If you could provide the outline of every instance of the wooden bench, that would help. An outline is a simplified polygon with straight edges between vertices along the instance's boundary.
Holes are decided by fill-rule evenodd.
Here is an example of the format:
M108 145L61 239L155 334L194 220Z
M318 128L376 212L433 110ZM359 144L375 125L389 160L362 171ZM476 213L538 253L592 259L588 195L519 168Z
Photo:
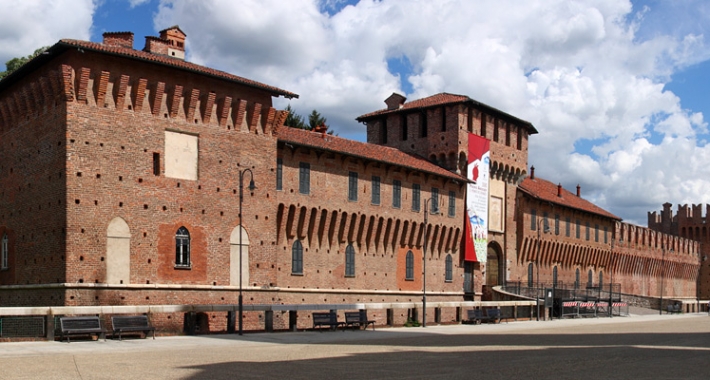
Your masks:
M345 327L351 326L353 327L357 326L358 330L361 326L366 330L368 325L372 325L373 332L375 329L375 320L369 320L367 316L367 311L363 310L364 311L352 312L345 312Z
M484 310L478 309L470 309L472 310L467 310L467 322L475 324L479 324L483 322L488 320L488 317L484 314Z
M337 327L345 325L345 322L339 321L337 319L337 314L330 312L312 312L313 326L314 329L321 327L326 326L330 329L337 329Z
M676 304L672 305L667 305L667 313L669 314L673 314L678 313L678 314L682 313L681 305L679 304Z
M67 338L67 342L70 343L70 336L75 335L87 335L92 336L95 334L101 339L105 340L106 330L101 327L101 323L98 316L81 316L77 317L60 317L60 330L61 334L60 341L65 337Z
M487 319L489 322L500 323L502 318L501 314L501 310L496 308L492 308L490 309L486 309L486 313Z
M151 326L146 315L136 315L134 316L113 316L111 317L113 333L114 338L118 333L119 340L122 340L122 333L129 332L143 332L146 339L149 332L152 332L153 339L155 339L155 327Z

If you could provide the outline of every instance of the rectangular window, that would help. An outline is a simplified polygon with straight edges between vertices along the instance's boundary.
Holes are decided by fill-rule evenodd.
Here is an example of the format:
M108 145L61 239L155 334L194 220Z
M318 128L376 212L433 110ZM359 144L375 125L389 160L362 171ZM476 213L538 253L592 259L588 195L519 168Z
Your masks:
M302 194L310 194L310 164L302 162L299 165L299 192Z
M588 220L586 223L586 225L585 236L587 241L591 240L590 239L590 224Z
M281 158L277 158L276 179L276 190L283 190L283 186L282 182L283 176L283 159Z
M401 208L401 181L397 180L393 180L393 202L392 204L394 208Z
M532 231L538 230L537 229L537 214L535 209L532 209L531 212L531 223L530 227Z
M420 115L420 137L427 137L427 127L428 129L427 122L427 112L425 109Z
M546 233L550 231L549 224L548 214L547 212L543 212L543 232Z
M371 200L372 204L376 205L380 205L380 177L378 176L372 176L372 193Z
M430 203L431 202L430 208L431 214L438 214L439 210L439 189L437 188L433 188L432 187Z
M455 192L453 191L449 191L449 197L448 212L448 216L450 217L454 217L456 212L455 203Z
M160 161L160 153L154 152L153 155L153 173L156 177L160 175L161 168Z
M421 186L418 184L413 184L412 187L412 210L417 212L420 211L421 199Z
M571 219L570 217L566 217L565 221L566 225L566 231L565 233L566 237L570 237L571 233Z
M408 136L408 132L407 115L402 115L401 118L401 124L402 140L405 141L407 140Z
M560 216L557 214L555 214L555 235L559 235L560 233Z
M441 111L442 113L442 120L441 131L444 132L446 131L446 107L442 107Z
M607 244L608 242L608 235L607 237L608 227L606 226L604 226L604 234L603 239L604 237L604 243Z
M576 221L576 238L579 239L581 235L581 222L578 218Z
M597 224L595 224L595 242L599 242L599 225Z
M356 172L352 172L352 170L349 174L348 198L349 201L357 201L358 197L357 184L358 186L358 173Z
M1 246L0 251L1 249L1 267L0 269L8 269L9 267L9 257L8 236L4 234L2 239Z

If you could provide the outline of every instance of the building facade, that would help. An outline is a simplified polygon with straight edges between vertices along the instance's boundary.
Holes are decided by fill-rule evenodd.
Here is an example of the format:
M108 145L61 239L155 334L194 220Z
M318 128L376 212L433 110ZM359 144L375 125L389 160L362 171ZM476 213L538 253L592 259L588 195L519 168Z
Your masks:
M558 276L565 282L588 272L601 283L611 276L632 294L654 297L658 289L653 280L664 263L674 263L673 295L680 299L695 291L692 277L694 245L687 240L643 231L565 191L564 201L547 199L548 185L537 188L534 176L526 180L528 139L538 131L528 122L461 95L443 93L410 102L396 93L385 101L387 108L357 117L367 128L367 143L349 140L319 132L284 127L286 113L272 108L273 97L296 98L298 94L184 61L185 34L176 26L147 39L143 50L133 49L133 33L105 33L103 43L62 40L0 82L0 306L233 305L243 291L245 304L274 305L420 302L424 285L432 302L490 299L494 287L510 281L530 281L529 263L536 262L541 277ZM490 139L489 221L486 260L465 261L465 218L467 145L472 134ZM584 229L586 239L559 234L537 237L538 218L559 218L564 229ZM156 314L152 321L166 330L182 330L182 314ZM402 324L414 316L405 309L397 314L373 313L379 324ZM206 315L202 326L209 331L224 331L226 322L219 311ZM263 329L262 314L245 313L246 329ZM460 311L454 307L437 310L438 321L455 321ZM275 314L273 324L276 329L289 327L288 314ZM658 242L675 247L674 254L658 253ZM531 249L534 238L543 249Z

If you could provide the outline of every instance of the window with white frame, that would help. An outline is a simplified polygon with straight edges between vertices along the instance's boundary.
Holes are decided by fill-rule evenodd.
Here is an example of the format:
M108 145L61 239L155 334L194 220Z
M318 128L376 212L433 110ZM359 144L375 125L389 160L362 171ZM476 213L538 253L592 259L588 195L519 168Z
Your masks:
M191 264L190 259L190 235L188 230L183 226L177 230L175 237L176 248L175 255L175 267L187 267L189 268Z

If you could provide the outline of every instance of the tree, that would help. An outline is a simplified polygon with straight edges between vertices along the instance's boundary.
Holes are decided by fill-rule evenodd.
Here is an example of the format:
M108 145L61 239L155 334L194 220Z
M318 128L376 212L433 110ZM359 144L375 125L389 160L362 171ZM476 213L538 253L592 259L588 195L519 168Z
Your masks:
M289 112L285 124L287 126L300 129L310 130L314 130L319 127L324 126L328 134L334 135L334 133L327 124L327 119L314 109L308 117L308 122L307 124L302 116L295 113L295 111L289 104L285 110Z
M289 104L285 110L289 112L284 125L294 128L303 129L307 129L303 119L304 118L297 114L295 112Z
M6 67L6 71L0 72L0 80L7 76L13 72L32 59L45 52L50 46L46 46L41 48L37 49L31 54L26 57L16 57L11 59L5 63Z

